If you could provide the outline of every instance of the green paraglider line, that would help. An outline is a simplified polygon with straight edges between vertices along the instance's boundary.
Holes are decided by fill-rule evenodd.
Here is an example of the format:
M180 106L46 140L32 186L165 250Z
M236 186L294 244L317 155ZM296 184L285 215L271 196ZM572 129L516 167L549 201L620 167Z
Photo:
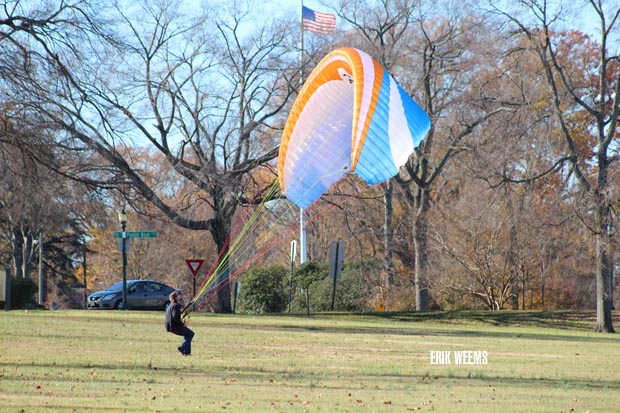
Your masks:
M231 244L232 235L235 231L233 229L214 265L210 270L193 298L184 310L184 315L196 309L199 301L207 291L216 289L217 287L221 288L226 284L222 280L230 279L231 273L228 278L222 276L231 269L231 259L232 253L237 257L244 257L247 252L239 248L240 243L248 238L247 234L253 233L258 226L267 215L260 212L264 208L264 204L273 199L278 190L277 186L275 181L267 194L251 216L249 221L241 228L240 232Z
M249 260L245 259L250 253L250 249L254 249L255 245L246 245L245 249L241 248L242 244L249 239L248 234L254 234L259 226L264 223L271 215L267 213L268 209L266 206L267 202L277 199L280 189L278 184L279 180L276 179L251 215L246 223L242 227L238 224L233 229L223 248L192 299L182 312L185 317L190 313L203 308L213 296L226 285L235 279L253 263L263 256L277 244L278 240L290 237L295 233L299 222L299 217L286 226L284 231L282 231ZM322 176L316 180L320 180L330 175L333 168L340 168L341 166L333 164L326 167ZM329 209L324 206L315 212L306 224L316 219ZM312 168L313 162L307 162L299 172L303 173L307 168ZM231 271L233 264L237 264L241 261L245 262ZM232 240L235 229L240 229L239 234ZM288 202L292 212L292 203ZM344 146L340 151L345 152ZM223 276L228 272L228 277ZM234 261L230 258L234 256ZM323 145L327 144L326 140Z
M299 223L298 219L292 221L281 231L259 250L253 254L251 259L246 259L250 254L249 249L254 247L253 243L244 249L238 248L240 244L248 239L247 235L254 232L256 228L270 216L267 212L264 203L275 198L267 197L265 201L254 211L249 220L243 227L226 254L221 253L203 281L196 294L185 308L183 313L185 318L191 312L201 310L224 286L233 282L254 263L271 250L280 240L292 237L296 232ZM309 222L313 222L327 212L332 209L333 205L323 205L310 217ZM290 208L292 216L293 207L290 202L286 201ZM241 262L241 265L236 265L234 271L230 271L233 265ZM233 255L237 258L233 261L229 258ZM222 277L228 271L228 277Z

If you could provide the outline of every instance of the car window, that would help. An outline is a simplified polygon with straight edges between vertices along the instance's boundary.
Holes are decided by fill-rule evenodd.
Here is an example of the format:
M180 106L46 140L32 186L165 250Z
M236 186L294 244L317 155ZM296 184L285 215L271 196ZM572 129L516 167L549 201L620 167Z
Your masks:
M148 291L151 292L161 292L164 290L164 286L158 283L149 283L148 286Z
M131 292L135 292L139 293L147 291L146 290L146 288L145 283L140 282L133 285L132 286L129 290Z
M114 284L106 290L110 291L122 291L123 286L123 282L119 282Z

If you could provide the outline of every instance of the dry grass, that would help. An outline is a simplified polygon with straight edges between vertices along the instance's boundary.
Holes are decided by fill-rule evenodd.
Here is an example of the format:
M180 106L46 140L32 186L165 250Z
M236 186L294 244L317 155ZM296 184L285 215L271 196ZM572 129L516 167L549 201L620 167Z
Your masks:
M164 333L162 313L142 312L42 311L0 313L0 412L96 412L284 411L335 412L426 411L453 412L488 411L615 412L620 404L620 338L616 335L598 334L572 327L572 320L553 327L538 327L533 314L530 323L513 313L513 322L482 319L483 313L442 313L419 316L404 313L360 316L350 315L324 315L311 318L281 316L269 317L194 315L189 323L196 332L193 357L182 357L177 353L178 337ZM487 365L454 365L432 365L429 352L436 350L447 351L473 350L488 351Z

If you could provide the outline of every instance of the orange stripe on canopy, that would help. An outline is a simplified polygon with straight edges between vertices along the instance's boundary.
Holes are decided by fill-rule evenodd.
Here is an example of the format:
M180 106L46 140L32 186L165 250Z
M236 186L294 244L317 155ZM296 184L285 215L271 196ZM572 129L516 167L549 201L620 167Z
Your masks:
M353 171L370 184L378 183L395 175L430 128L430 120L421 108L410 98L377 61L367 54L354 48L342 48L333 51L323 58L309 76L293 105L283 133L279 150L278 168L280 188L287 197L302 208L307 207L348 171Z

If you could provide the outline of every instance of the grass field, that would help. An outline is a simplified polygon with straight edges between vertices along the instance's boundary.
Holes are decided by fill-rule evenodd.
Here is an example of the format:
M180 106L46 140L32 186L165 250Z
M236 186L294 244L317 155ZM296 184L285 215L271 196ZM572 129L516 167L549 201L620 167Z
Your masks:
M620 412L620 335L593 333L591 315L580 313L393 313L364 315L326 314L308 318L300 316L230 316L193 314L189 325L196 333L191 357L183 357L176 351L180 338L164 332L163 313L120 311L13 311L0 313L0 412L281 412L410 412ZM486 364L456 364L455 356L463 351L486 352ZM450 364L432 364L431 351L451 352Z

